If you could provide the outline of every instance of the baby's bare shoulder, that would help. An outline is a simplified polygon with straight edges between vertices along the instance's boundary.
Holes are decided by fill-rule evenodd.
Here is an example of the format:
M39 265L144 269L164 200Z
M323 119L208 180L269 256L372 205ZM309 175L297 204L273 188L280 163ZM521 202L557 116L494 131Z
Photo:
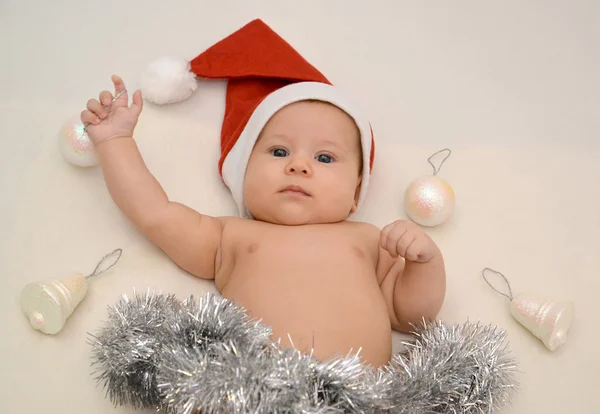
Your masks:
M253 231L257 227L261 225L261 223L250 219L232 216L224 216L219 218L222 224L224 236L226 234L230 236L234 235L238 235Z
M357 243L363 246L374 254L378 254L378 249L380 233L380 229L376 226L370 223L364 222L347 222L345 231L349 233L348 238L353 240L353 243Z
M365 236L378 238L380 233L380 229L376 226L370 223L366 222L356 222L348 221L347 224L352 231L360 235Z

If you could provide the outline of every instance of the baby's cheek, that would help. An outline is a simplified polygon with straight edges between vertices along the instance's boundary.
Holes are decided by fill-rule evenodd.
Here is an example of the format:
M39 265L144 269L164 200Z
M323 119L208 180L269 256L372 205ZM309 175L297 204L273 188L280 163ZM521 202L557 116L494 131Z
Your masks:
M261 171L250 171L246 176L244 184L244 197L247 203L250 201L253 205L264 199L269 190L272 186L272 178L267 174Z
M346 184L342 184L338 182L330 186L323 192L325 196L329 199L329 203L340 208L340 209L344 209L348 206L351 206L354 200L355 190L354 188Z

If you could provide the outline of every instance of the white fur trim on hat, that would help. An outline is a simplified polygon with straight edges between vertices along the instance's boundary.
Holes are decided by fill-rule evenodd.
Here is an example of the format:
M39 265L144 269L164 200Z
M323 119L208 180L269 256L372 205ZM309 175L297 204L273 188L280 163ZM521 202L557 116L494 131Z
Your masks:
M370 175L370 159L372 139L370 125L358 110L357 106L353 103L338 89L328 84L316 82L301 82L290 84L275 91L266 97L259 105L251 116L246 126L224 160L222 167L222 176L232 195L237 207L238 213L241 217L248 218L252 217L250 213L245 206L243 192L244 181L247 165L254 146L262 130L271 117L278 111L289 104L300 101L313 99L328 102L340 108L353 118L360 132L363 157L362 180L361 188L357 205L357 210L361 207L367 192Z

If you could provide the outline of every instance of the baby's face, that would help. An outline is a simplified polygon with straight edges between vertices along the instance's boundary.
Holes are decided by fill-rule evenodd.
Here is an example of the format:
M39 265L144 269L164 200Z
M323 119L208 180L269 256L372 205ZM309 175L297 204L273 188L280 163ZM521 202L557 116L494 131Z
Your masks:
M355 210L360 188L362 161L359 132L353 119L340 109L327 103L310 101L302 101L284 107L271 118L263 130L250 157L244 181L244 198L248 209L257 220L286 225L292 225L339 222L344 220Z

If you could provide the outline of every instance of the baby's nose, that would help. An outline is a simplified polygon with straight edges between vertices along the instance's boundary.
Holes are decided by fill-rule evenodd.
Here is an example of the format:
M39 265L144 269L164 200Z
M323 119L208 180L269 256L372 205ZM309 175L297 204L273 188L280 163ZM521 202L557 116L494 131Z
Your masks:
M304 160L298 159L296 159L291 161L287 167L287 172L290 174L295 174L310 175L311 172L308 163Z
M291 166L288 170L290 173L300 172L298 173L308 174L308 169L306 168L301 168Z

